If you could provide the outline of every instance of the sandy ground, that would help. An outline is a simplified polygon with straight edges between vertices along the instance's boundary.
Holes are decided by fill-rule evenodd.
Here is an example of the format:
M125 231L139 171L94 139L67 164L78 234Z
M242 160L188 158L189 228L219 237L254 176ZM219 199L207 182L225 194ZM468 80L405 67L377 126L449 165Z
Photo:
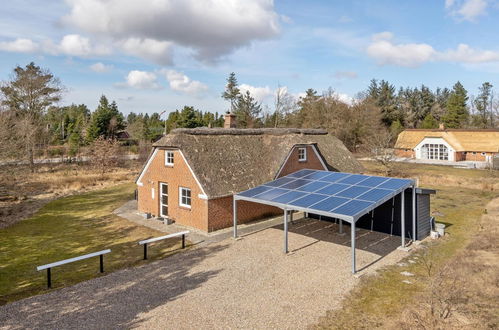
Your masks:
M301 219L290 226L289 240L291 254L283 255L283 236L282 225L247 234L240 240L227 239L188 250L159 261L139 267L127 269L69 287L26 299L0 307L0 329L42 328L61 329L165 328L172 329L213 328L304 328L313 323L328 310L339 308L342 298L360 279L350 273L350 235L339 235L337 225L332 223L308 219ZM357 264L361 274L374 272L384 265L396 262L408 253L395 249L400 243L400 237L362 230L358 230L357 235ZM63 270L54 270L52 279L57 282L57 272ZM349 234L349 227L345 225L345 231Z

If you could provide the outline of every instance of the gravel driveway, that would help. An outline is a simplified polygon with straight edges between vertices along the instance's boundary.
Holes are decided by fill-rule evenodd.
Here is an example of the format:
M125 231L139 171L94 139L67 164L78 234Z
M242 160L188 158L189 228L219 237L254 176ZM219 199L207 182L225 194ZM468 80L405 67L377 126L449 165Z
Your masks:
M336 224L310 219L302 219L290 226L289 242L292 253L286 255L282 254L283 237L282 226L273 227L248 235L237 241L230 239L189 250L153 263L120 271L46 294L33 297L0 307L0 329L42 328L63 329L167 328L171 329L214 328L303 328L314 323L328 310L339 307L341 299L360 279L350 274L350 235L339 235ZM400 243L399 236L390 237L384 234L359 230L357 234L357 264L359 268L365 267L360 273L372 272L384 265L396 262L407 253L395 249ZM348 234L349 227L345 225L345 230Z

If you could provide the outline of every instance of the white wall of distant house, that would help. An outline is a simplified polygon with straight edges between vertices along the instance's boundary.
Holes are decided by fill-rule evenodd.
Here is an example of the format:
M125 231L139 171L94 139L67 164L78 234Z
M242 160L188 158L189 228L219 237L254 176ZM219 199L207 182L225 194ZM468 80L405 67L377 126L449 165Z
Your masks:
M441 144L445 145L448 149L448 153L449 161L455 161L455 149L448 143L443 138L431 137L426 137L415 147L414 152L415 150L416 159L422 159L422 149L423 145L428 144Z

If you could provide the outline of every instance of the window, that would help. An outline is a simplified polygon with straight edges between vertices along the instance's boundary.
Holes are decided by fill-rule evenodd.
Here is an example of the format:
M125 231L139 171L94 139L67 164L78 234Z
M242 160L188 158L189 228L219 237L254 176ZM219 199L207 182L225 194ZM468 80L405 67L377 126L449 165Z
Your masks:
M425 144L422 148L422 158L424 159L439 160L447 160L449 159L448 150L447 146L443 144Z
M168 215L168 184L166 183L160 183L159 195L160 211L160 216L165 217L169 216Z
M481 155L484 156L487 154L484 152L482 152Z
M179 187L179 205L184 207L191 208L191 190L187 188Z
M165 151L165 165L168 166L173 166L174 162L174 152L172 151Z
M298 159L301 163L302 162L307 160L307 152L306 148L298 148Z

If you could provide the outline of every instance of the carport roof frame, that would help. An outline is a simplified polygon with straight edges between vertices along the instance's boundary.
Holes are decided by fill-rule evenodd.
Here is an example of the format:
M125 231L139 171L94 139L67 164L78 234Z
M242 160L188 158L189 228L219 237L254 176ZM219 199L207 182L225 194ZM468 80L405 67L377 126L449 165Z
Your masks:
M284 210L293 210L316 214L340 219L350 223L355 222L362 216L404 191L406 189L415 185L414 181L410 179L391 178L387 177L362 175L349 173L304 169L288 175L234 195L234 200L244 200L257 203L278 207ZM347 200L342 204L328 211L321 210L313 207L330 197L341 198ZM292 204L291 203L308 196L313 195L322 195L320 200L306 207ZM353 201L358 201L366 207L359 207L352 215L337 210ZM363 199L360 197L375 189L381 189L386 190L386 194L379 198L368 200ZM287 203L275 201L275 199L291 192L307 193ZM333 193L317 192L334 184L340 184L345 185L344 189ZM318 182L323 183L327 182L327 185L312 191L303 191L303 186ZM364 191L352 197L348 197L341 193L356 187L362 187ZM283 192L278 196L270 199L266 199L259 197L272 191L277 192ZM392 189L387 189L385 185L389 182L396 182L396 186ZM370 179L377 184L361 184L371 178L379 178L377 179ZM294 183L301 186L291 189L284 187ZM336 173L337 180L328 181L327 179L333 177Z

